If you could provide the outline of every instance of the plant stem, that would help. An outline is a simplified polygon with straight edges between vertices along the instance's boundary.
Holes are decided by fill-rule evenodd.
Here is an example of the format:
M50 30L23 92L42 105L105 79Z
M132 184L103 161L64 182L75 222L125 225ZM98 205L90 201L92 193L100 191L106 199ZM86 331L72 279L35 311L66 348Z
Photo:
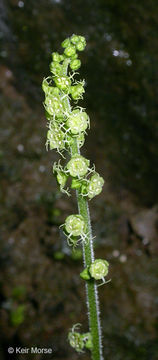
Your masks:
M101 327L100 323L98 294L97 287L94 280L92 279L86 282L86 288L87 302L89 322L89 328L91 333L93 346L92 351L92 360L103 360L102 351ZM91 226L89 210L88 203L86 199L76 191L77 195L78 207L80 215L82 215L87 226L87 240L86 245L83 241L83 254L84 266L85 268L91 264L94 260L94 256L93 243ZM74 143L71 149L71 155L79 154L80 152L77 147L77 143L74 138Z
M100 320L99 313L100 315L99 307L98 292L97 287L94 280L92 279L86 282L86 287L87 305L88 309L89 327L91 334L93 347L91 351L93 360L103 360L102 349L102 340ZM94 260L93 240L92 235L91 224L88 204L87 200L81 195L76 191L79 212L82 216L87 226L87 239L86 243L82 242L83 246L83 254L84 266L85 268L91 264ZM71 149L71 155L80 154L80 151L77 145L76 139L74 138L73 146L72 144ZM67 75L67 71L70 60L66 59L63 64L63 75ZM71 111L71 107L69 102L68 95L64 100L65 107L67 111Z

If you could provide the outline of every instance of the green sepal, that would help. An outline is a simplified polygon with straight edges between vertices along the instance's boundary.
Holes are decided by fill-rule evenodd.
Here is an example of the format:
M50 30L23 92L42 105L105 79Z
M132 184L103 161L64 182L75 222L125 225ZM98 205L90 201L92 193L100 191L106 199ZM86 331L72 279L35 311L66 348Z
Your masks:
M56 175L56 179L58 184L59 184L63 189L67 181L68 177L63 171L58 171Z
M88 268L86 268L80 273L80 277L84 280L90 280L91 278L91 276L90 276Z
M72 178L71 188L74 189L79 189L81 186L81 181L79 181L79 180L74 178L73 180Z
M87 333L87 334L83 334L86 336L87 335L87 340L86 340L85 344L85 348L89 350L92 350L93 346L92 339L92 337L90 333Z
M81 188L80 193L83 195L87 195L87 183L85 182L83 182Z

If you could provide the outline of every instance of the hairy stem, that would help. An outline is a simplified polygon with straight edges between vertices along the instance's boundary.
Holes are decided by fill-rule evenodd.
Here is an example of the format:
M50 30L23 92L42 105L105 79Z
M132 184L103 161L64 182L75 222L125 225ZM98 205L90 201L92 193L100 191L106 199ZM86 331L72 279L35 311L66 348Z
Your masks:
M100 323L98 293L97 287L94 280L92 279L86 282L86 287L87 305L88 309L89 327L91 333L93 346L92 351L92 360L103 360L102 351L101 327ZM83 253L84 267L90 266L90 265L94 260L93 240L92 235L91 224L88 204L87 200L81 195L80 195L77 190L76 194L77 194L78 207L80 215L82 215L87 226L87 241L85 244L83 241ZM71 155L81 154L77 146L77 142L75 138L73 144L71 147ZM67 75L67 71L69 63L69 59L65 59L63 65L63 75ZM64 100L65 107L67 111L71 111L71 106L68 97L67 95Z
M86 282L86 288L87 302L89 322L89 326L92 337L93 348L92 349L92 360L103 360L102 351L101 327L100 323L98 294L97 287L94 280L92 279ZM94 256L93 243L91 225L89 210L88 203L86 199L77 193L78 208L80 215L82 215L87 226L87 240L86 245L83 241L83 251L84 267L90 266L90 265L94 260ZM71 149L71 154L73 155L81 153L77 147L77 143L74 139L74 143Z

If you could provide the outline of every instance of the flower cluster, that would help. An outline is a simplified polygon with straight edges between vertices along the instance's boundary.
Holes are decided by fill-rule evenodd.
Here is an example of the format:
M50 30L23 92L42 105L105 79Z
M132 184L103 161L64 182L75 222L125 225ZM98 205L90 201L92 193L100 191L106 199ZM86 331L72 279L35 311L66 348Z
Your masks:
M69 38L65 39L62 43L63 53L53 52L50 67L51 76L49 76L43 80L42 87L45 94L44 106L48 123L48 127L46 145L46 149L55 150L64 158L65 151L69 152L70 158L66 164L62 165L60 160L53 165L53 172L55 176L61 192L63 192L70 196L70 189L75 189L82 200L90 200L101 193L104 182L103 178L95 171L95 166L90 167L90 161L80 154L80 148L83 146L87 132L90 127L90 119L84 108L77 105L78 100L83 99L85 80L75 81L76 71L81 67L81 62L78 58L78 52L83 51L86 45L84 36L73 35ZM81 241L87 247L91 233L89 225L84 214L75 214L69 215L61 226L66 237L69 245L74 247ZM105 283L104 279L108 272L108 262L105 260L97 259L80 274L83 279L88 280L101 280ZM74 325L68 336L69 341L72 347L78 352L82 352L84 348L92 349L92 338L90 333L81 334L77 331L77 325ZM72 99L76 105L72 108L70 103Z
M78 58L77 51L83 51L86 45L85 39L83 36L73 35L69 38L65 39L62 43L64 50L63 55L56 52L52 52L52 61L50 65L50 70L52 75L44 79L42 84L42 88L45 94L44 106L46 111L46 117L48 121L48 126L46 147L51 150L55 149L60 154L64 157L63 153L66 149L71 155L71 148L73 145L74 141L76 141L78 149L83 146L85 139L86 132L90 126L90 120L88 115L82 107L77 106L72 109L70 105L70 96L73 100L77 101L82 98L84 91L84 80L75 82L74 78L75 72L81 66L81 62ZM94 166L90 169L90 161L77 153L71 157L66 166L62 167L60 163L54 165L53 170L61 191L69 195L70 195L69 189L65 187L68 177L72 178L71 185L71 189L77 189L81 195L90 199L99 194L102 190L104 182L103 178L96 172ZM68 74L68 68L72 69L72 74Z

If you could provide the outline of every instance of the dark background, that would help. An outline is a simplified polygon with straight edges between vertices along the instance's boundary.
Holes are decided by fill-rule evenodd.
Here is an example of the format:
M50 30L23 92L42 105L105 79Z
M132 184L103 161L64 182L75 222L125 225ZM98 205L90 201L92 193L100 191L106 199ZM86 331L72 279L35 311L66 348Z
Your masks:
M102 194L91 201L90 207L95 238L96 256L106 258L110 263L110 273L111 283L99 288L102 324L104 336L104 354L106 360L158 360L158 292L158 269L157 265L158 243L158 100L158 78L157 74L158 52L157 40L158 32L158 1L84 0L42 0L34 1L0 0L0 121L1 125L0 152L1 185L0 196L1 207L0 216L1 227L0 258L1 273L0 284L1 320L0 324L1 342L1 359L33 359L37 360L54 359L79 359L79 355L70 348L67 339L67 332L74 323L82 322L82 331L87 331L87 312L85 301L84 285L78 276L83 266L80 249L74 254L68 247L58 227L70 213L76 210L76 200L60 194L52 174L52 163L59 158L54 152L45 152L46 130L41 85L43 77L49 75L49 66L52 51L60 51L60 43L67 37L74 33L84 35L87 41L87 47L81 55L82 64L81 75L86 81L86 91L84 100L79 104L86 107L91 119L91 128L82 153L96 163L96 169L105 179L105 185ZM53 356L45 355L8 355L7 346L27 346L53 347ZM90 360L90 354L86 353L80 356L83 360Z

